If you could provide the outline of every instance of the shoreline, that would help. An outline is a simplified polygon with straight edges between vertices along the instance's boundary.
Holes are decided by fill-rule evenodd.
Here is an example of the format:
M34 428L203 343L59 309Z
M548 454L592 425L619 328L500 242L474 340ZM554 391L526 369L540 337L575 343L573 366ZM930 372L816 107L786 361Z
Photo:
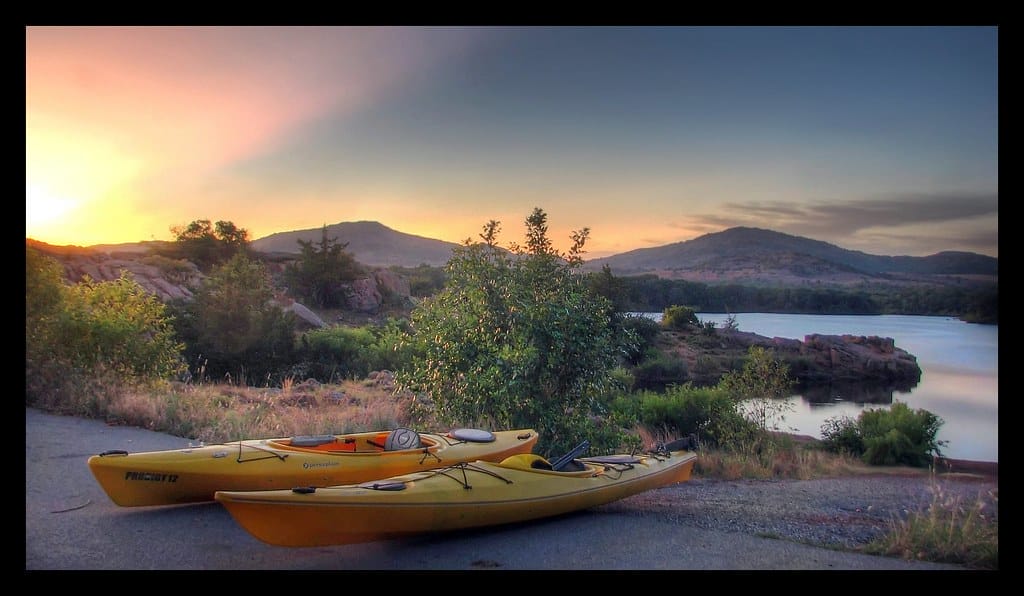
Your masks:
M967 460L946 458L937 458L937 465L942 467L944 473L964 473L975 474L998 479L998 462L994 462Z
M944 457L938 457L934 459L936 472L943 474L971 474L985 477L997 481L999 464L995 461L972 460ZM779 433L800 444L817 443L821 440L809 435L790 433ZM881 466L867 466L877 471L886 470L905 470L909 472L916 472L925 473L930 472L930 468L916 468L908 466L895 466L891 467Z

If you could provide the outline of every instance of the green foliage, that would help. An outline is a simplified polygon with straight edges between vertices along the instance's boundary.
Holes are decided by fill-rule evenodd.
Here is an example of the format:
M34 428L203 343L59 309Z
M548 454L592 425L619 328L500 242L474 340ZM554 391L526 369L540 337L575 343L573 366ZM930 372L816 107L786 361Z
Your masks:
M620 313L626 311L626 306L628 299L626 287L620 278L615 277L611 272L610 265L604 264L600 272L592 273L587 276L587 282L592 292L608 300L612 312Z
M648 356L648 351L654 347L654 343L661 331L660 324L646 316L626 316L621 319L619 323L624 334L628 333L633 340L628 346L624 356L626 363L634 366L638 364Z
M944 421L934 414L924 409L912 410L903 402L896 402L888 409L869 409L862 412L859 417L859 425L865 448L863 458L867 463L875 465L887 465L904 464L924 467L931 464L934 456L941 455L941 447L945 443L936 439L939 429Z
M873 465L905 465L925 467L931 464L935 456L941 456L941 448L946 442L937 440L938 432L944 422L941 418L924 409L912 410L903 402L896 401L889 409L877 408L862 411L855 422L847 418L826 420L822 427L823 444L829 450L861 457L867 463Z
M857 421L847 416L837 418L833 417L825 420L821 426L822 442L822 447L829 451L840 454L859 457L866 451Z
M246 384L280 375L293 358L295 316L273 302L274 292L268 273L261 262L249 258L243 253L238 253L228 261L215 268L191 301L175 303L177 314L175 319L179 334L187 342L186 355L202 381L205 376L229 379Z
M129 379L158 379L168 377L181 370L180 352L183 346L175 340L174 331L167 317L165 305L131 279L127 272L123 272L119 279L107 282L95 282L88 279L67 288L64 311L60 321L61 332L59 352L74 364L86 369L101 366Z
M286 268L285 277L293 294L321 308L344 307L347 303L344 285L355 279L362 270L352 255L344 250L349 243L338 243L336 238L328 238L326 224L322 229L321 241L315 243L311 241L297 240L301 248L301 253L298 261Z
M143 289L125 273L116 281L96 282L87 278L82 282L71 286L64 284L60 264L30 248L26 253L26 400L30 403L52 399L51 393L69 389L64 386L86 377L103 375L126 383L145 382L167 378L182 370L181 345L177 341L163 303Z
M651 349L645 359L633 369L636 387L643 389L662 389L670 385L686 383L689 375L687 362L677 356Z
M695 326L700 324L695 310L689 307L676 305L671 305L663 311L661 326L667 329L678 330L685 329L692 325Z
M718 387L695 387L688 383L670 387L663 392L643 391L626 398L620 398L613 403L612 410L633 416L647 428L658 429L670 436L684 436L696 432L702 444L708 447L725 448L751 436L758 429L738 412L735 403L727 393Z
M50 349L46 337L51 331L54 319L59 312L63 302L64 278L63 268L58 262L33 248L26 246L26 349L38 348L44 352Z
M302 364L304 378L312 377L323 382L336 382L341 379L363 379L373 370L394 370L400 367L405 359L412 358L406 350L408 327L407 322L391 319L384 325L368 325L356 328L350 327L333 327L308 331L301 336L297 358Z
M620 277L624 298L623 311L660 312L673 304L686 304L703 313L756 312L821 314L898 314L956 316L968 321L990 323L998 323L998 284L930 285L895 287L890 284L867 285L853 289L828 287L818 288L770 287L730 283L711 285L683 280L664 279L652 274Z
M237 227L233 222L221 220L212 225L209 220L195 220L188 225L171 227L171 231L175 237L175 244L166 250L170 258L181 258L193 262L203 271L207 271L212 267L227 260L237 253L248 251L249 235L247 230Z
M586 229L573 234L573 246L565 256L554 250L546 234L546 214L538 208L526 219L527 243L524 249L513 244L512 255L496 246L500 224L493 220L484 226L480 242L467 241L455 250L447 266L448 283L442 291L424 301L412 312L416 355L408 371L399 371L398 383L428 398L441 422L480 422L499 428L534 427L541 433L540 454L565 452L596 431L595 421L603 415L598 398L611 390L622 346L610 322L608 299L594 295L578 272L583 247L589 233Z
M392 266L392 270L409 281L410 287L410 295L415 297L422 298L434 295L444 287L447 278L444 267L438 267L422 264L414 268Z
M789 375L788 365L775 357L773 353L761 346L751 346L748 350L748 355L741 371L731 371L722 376L719 386L739 403L746 416L753 421L763 430L780 430L779 426L792 407L786 399L791 395L794 381Z

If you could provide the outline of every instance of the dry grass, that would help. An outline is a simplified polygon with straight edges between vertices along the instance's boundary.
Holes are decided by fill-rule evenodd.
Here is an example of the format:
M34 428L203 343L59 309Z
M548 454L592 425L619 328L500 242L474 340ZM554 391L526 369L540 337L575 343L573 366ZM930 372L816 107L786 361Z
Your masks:
M698 477L732 480L747 478L765 479L770 478L799 479L803 480L822 477L839 476L860 473L868 467L857 459L831 453L815 448L815 441L794 440L782 434L757 443L730 450L700 448L693 474ZM660 443L667 443L679 437L661 431L639 427L633 430L638 434L645 449L649 449Z
M286 379L281 388L247 387L225 384L169 384L108 391L102 404L97 404L96 413L113 423L132 425L210 443L252 438L282 437L303 434L334 434L394 428L409 425L408 398L373 381L345 381L339 384L325 385L314 382L295 383Z
M998 489L993 489L972 500L965 501L961 496L947 494L940 484L933 483L933 500L923 511L907 512L906 519L892 520L890 532L882 538L866 547L866 552L919 560L959 564L972 568L998 570Z

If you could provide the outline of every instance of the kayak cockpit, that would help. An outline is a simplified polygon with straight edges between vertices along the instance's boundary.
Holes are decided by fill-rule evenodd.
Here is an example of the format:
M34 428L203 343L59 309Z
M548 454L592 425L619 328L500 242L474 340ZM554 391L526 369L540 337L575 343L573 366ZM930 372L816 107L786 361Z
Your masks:
M501 461L498 465L505 468L524 470L559 476L586 477L597 475L604 470L603 466L598 466L578 460L573 460L566 464L561 469L556 471L548 460L537 454L529 453L525 454L518 454L510 456Z
M268 441L267 444L273 447L285 450L322 453L379 453L389 451L432 449L438 447L438 442L431 438L422 436L408 429L395 429L397 430L346 435L308 435Z

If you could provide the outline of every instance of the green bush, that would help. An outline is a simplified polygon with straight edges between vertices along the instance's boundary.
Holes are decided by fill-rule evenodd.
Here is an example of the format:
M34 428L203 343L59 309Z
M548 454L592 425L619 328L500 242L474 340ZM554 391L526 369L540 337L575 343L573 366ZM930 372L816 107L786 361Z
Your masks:
M165 379L183 370L182 344L177 341L164 305L135 282L125 272L117 281L97 282L87 278L76 285L65 285L60 264L30 248L26 253L26 402L57 406L58 402L74 400L75 387L91 377L123 383L137 383Z
M314 378L323 382L336 382L343 379L363 378L371 371L373 358L371 354L376 338L369 328L331 327L309 331L301 335L297 358L306 367L304 376Z
M689 374L687 362L676 356L651 349L648 358L635 367L633 371L636 387L642 389L662 389L670 385L686 383Z
M912 410L904 402L896 402L888 409L871 409L863 411L859 417L859 424L865 447L864 460L873 465L889 465L904 464L923 467L930 465L933 461L934 456L941 456L941 448L946 442L937 440L937 433L944 421L934 414L924 409Z
M620 322L620 326L625 333L632 333L635 338L636 343L628 348L625 355L625 361L631 365L637 365L644 359L649 349L652 348L661 330L660 324L647 316L623 316Z
M862 412L855 423L848 419L829 419L822 428L824 446L830 450L859 456L867 463L873 465L907 465L921 467L930 466L935 456L941 456L941 448L947 442L937 440L937 434L943 422L941 418L924 409L912 410L903 402L896 402L888 409L869 409Z
M384 326L368 325L360 327L334 327L309 331L300 337L297 359L305 377L312 377L322 382L334 382L341 379L360 379L377 370L396 370L411 359L412 344L406 340L409 329L407 321L390 319Z
M85 371L102 367L127 379L161 379L169 377L182 369L181 350L183 346L175 340L174 330L165 314L165 305L131 279L125 271L117 281L97 282L87 279L66 289L64 309L58 321L59 335L53 349L73 365Z
M686 306L672 305L664 310L661 323L662 327L669 329L678 330L685 329L691 326L696 326L700 324L699 320L694 309Z
M858 457L864 454L865 448L857 421L847 416L837 418L827 418L821 426L822 445L826 450L836 453Z
M703 445L711 447L725 447L736 444L756 431L754 425L746 420L736 409L735 403L727 393L716 387L693 387L690 383L667 388L666 392L641 391L633 396L619 399L613 403L613 408L625 416L633 416L647 428L658 429L670 435L681 436L696 433Z

